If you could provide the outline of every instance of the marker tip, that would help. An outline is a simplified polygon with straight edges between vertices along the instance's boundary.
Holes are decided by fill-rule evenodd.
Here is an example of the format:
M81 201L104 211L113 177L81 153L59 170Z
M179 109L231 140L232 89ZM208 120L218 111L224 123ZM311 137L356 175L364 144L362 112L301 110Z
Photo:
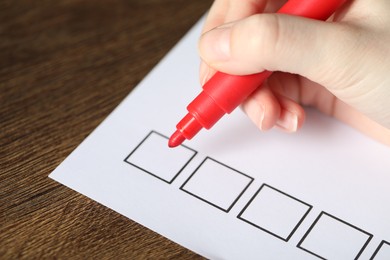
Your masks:
M169 147L172 148L176 147L183 143L185 140L186 139L179 130L176 130L172 136L170 138L168 144Z

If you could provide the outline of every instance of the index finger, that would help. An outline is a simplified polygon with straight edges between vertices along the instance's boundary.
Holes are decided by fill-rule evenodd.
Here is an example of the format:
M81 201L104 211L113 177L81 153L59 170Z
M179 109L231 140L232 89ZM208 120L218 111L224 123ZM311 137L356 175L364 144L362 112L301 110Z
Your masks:
M254 14L263 12L266 7L267 3L271 2L273 6L275 1L259 0L248 0L244 1L240 0L215 0L208 14L202 33L206 32L216 27L226 23L242 19L246 17L250 16ZM280 0L276 1L279 2Z

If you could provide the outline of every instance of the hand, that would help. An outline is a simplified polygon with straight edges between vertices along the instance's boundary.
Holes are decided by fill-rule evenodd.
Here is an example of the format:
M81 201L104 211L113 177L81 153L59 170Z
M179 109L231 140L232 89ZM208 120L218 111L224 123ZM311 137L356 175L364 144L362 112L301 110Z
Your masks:
M303 125L305 114L302 106L312 106L324 113L345 122L384 143L390 144L390 0L352 0L346 4L326 22L273 13L287 1L273 0L216 0L210 11L204 27L204 32L200 39L199 50L202 60L200 78L203 85L217 70L230 74L241 75L257 73L266 70L276 72L242 104L243 110L262 131L276 126L288 132L295 132Z

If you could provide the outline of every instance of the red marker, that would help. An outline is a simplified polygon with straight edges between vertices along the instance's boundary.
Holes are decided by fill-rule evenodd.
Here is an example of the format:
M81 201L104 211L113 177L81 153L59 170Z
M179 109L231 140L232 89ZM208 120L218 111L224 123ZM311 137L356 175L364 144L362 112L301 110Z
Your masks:
M264 72L256 74L242 76L230 75L221 72L217 72L203 87L203 91L188 105L187 109L189 113L177 124L176 131L169 140L168 147L176 147L186 140L190 140L203 128L209 129L226 113L230 113L238 106L273 73L265 70ZM320 20L326 20L347 0L289 0L277 13L293 15Z

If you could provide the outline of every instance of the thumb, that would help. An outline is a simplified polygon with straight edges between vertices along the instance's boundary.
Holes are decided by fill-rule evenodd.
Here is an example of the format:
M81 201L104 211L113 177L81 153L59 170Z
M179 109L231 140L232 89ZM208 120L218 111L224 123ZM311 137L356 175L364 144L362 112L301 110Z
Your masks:
M353 59L354 54L353 46L357 45L352 34L353 30L340 23L331 23L293 16L278 14L257 14L242 20L220 26L202 35L199 44L200 55L205 62L213 68L226 73L241 75L257 73L264 70L288 72L301 75L323 85L327 85L335 83L347 73L351 74L351 64L354 64ZM336 72L339 77L335 76Z

